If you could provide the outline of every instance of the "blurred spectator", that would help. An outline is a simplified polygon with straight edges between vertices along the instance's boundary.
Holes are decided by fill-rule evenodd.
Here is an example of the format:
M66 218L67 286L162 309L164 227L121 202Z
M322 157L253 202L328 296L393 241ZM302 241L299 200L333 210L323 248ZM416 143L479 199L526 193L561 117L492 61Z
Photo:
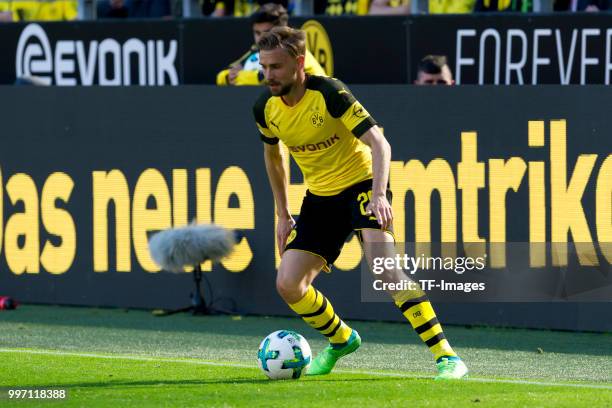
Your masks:
M446 56L440 55L428 55L419 62L417 73L417 77L413 84L418 85L454 85L455 81L453 79L452 73L448 65Z
M429 14L461 14L470 13L473 11L476 0L429 0Z
M367 15L369 11L370 0L314 0L314 14L323 14L332 16L347 15ZM403 1L411 1L409 0L391 0L396 2Z
M169 0L97 0L97 16L99 19L112 18L153 18L168 17L172 15Z
M130 18L149 18L170 17L171 15L170 0L127 0L130 4L128 8L130 12L129 15Z
M178 18L183 17L183 1L181 0L170 0L170 12L172 16Z
M0 0L0 21L57 21L76 20L78 13L78 0L58 0L36 1L24 1Z
M263 84L264 79L259 60L259 51L254 44L245 54L236 61L231 64L229 68L223 70L217 74L216 84L221 86L226 85L259 85ZM250 19L252 23L254 41L255 45L263 34L276 26L287 26L289 17L286 9L281 5L272 3L265 4L251 15ZM311 53L306 51L304 66L305 72L310 75L319 75L326 76L325 72Z
M201 9L203 16L220 17L226 16L241 17L246 17L251 15L264 4L268 3L281 4L286 10L289 6L291 12L293 7L293 1L285 0L213 0L200 0Z
M554 5L554 11L569 11L574 12L581 11L594 12L603 11L607 10L612 9L611 5L612 1L608 0L555 0Z
M410 14L411 0L373 0L370 7L369 14L372 15L405 15Z
M114 18L128 18L128 9L126 5L124 0L100 0L96 2L97 10L97 19Z
M475 12L522 12L524 13L533 11L533 0L477 0L474 9Z

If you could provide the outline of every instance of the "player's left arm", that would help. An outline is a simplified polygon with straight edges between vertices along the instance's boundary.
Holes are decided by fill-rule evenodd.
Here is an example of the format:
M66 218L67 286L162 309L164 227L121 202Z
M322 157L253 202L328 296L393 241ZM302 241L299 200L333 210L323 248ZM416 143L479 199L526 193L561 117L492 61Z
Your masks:
M366 208L369 213L375 216L382 229L389 229L392 224L393 216L390 204L386 196L391 155L391 149L389 144L374 120L367 111L342 82L335 79L324 80L328 87L327 106L332 116L339 119L346 128L351 131L353 135L369 146L372 152L373 180L372 198Z
M367 212L374 215L383 229L387 229L391 227L393 219L392 208L386 196L386 191L388 183L389 172L391 156L391 147L378 126L374 125L361 136L360 140L370 147L372 152L373 180L372 197L366 208Z

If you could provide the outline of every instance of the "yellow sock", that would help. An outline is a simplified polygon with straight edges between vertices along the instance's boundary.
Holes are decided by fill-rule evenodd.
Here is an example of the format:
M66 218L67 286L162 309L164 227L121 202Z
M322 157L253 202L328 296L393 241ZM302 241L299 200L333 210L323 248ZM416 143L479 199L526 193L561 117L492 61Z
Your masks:
M445 337L442 327L437 318L432 306L425 293L422 291L404 292L400 295L395 297L395 302L421 339L428 347L436 360L444 356L456 356L456 354Z
M335 344L346 343L351 335L352 329L347 325L340 318L335 312L330 302L317 290L310 285L306 294L301 300L293 304L289 304L292 310L299 314L305 322L328 338L330 342Z

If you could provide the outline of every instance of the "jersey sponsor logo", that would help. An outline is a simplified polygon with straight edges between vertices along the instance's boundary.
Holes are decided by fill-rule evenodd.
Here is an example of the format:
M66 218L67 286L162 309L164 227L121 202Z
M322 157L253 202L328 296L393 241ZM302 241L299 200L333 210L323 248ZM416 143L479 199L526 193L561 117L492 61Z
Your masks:
M340 139L338 135L334 135L323 142L307 144L299 146L288 146L291 152L312 152L317 151L324 150L334 145Z
M314 112L311 117L310 119L311 123L314 127L319 128L323 126L324 122L324 116L319 112Z
M302 25L301 29L306 32L306 44L307 48L313 55L328 76L333 77L334 67L333 54L331 42L325 28L320 23L315 20L308 20Z

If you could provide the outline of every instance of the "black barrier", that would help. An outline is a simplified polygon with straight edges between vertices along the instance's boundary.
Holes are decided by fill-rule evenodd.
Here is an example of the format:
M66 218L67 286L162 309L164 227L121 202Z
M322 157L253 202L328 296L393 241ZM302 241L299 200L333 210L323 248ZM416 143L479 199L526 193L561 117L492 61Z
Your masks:
M552 15L476 15L454 16L423 16L410 19L409 50L411 72L408 77L414 79L419 58L429 54L440 54L447 55L458 84L610 84L612 76L612 14L567 14L561 13Z
M194 218L202 222L214 222L245 231L236 254L209 273L215 299L232 298L241 313L289 314L289 310L275 293L274 210L261 155L262 148L251 115L251 106L260 90L210 87L148 88L0 88L0 107L3 113L3 147L0 152L2 200L0 284L2 294L27 302L151 308L186 305L192 282L188 273L176 275L157 271L148 254L146 241L150 231L187 223ZM520 88L464 87L431 89L388 86L358 86L352 90L382 125L394 151L390 182L394 192L395 231L398 241L471 241L475 236L487 242L576 241L588 246L584 259L564 258L562 253L530 253L530 263L543 268L577 262L584 268L597 267L609 281L611 221L612 140L607 105L611 90L604 87L538 87ZM480 305L471 303L440 306L440 314L448 323L505 325L587 330L611 330L610 303L566 303ZM402 318L392 305L360 302L359 247L355 239L348 242L333 274L318 278L316 286L329 295L340 314L349 318L397 320ZM301 179L292 171L289 194L291 210L297 213L304 191ZM592 299L610 301L610 286L598 288ZM503 253L491 251L490 262L500 266L506 261Z
M241 56L253 44L252 29L248 19L229 19L170 21L93 22L0 25L0 51L8 63L0 67L0 84L11 84L18 76L35 75L54 85L152 85L214 84L217 73ZM406 22L404 18L339 18L321 17L308 26L307 45L328 73L344 78L347 83L405 83L407 79ZM308 19L293 19L291 25L302 28ZM372 48L373 34L378 45Z
M100 23L95 22L28 24L19 23L0 26L0 50L6 63L0 67L0 84L9 84L14 82L17 77L35 75L49 84L68 86L83 85L103 85L107 86L130 85L177 85L181 82L183 65L182 60L181 26L175 22L135 22L116 21Z
M368 17L318 17L314 20L321 24L318 30L308 31L307 45L324 67L332 69L327 71L349 83L407 83L407 57L406 22L404 18ZM214 82L215 75L247 51L252 42L251 26L246 20L232 20L210 24L200 21L192 20L184 22L185 66L185 83L190 84ZM310 19L296 18L290 22L293 27L301 28Z
M385 17L317 17L314 21L296 17L291 23L294 27L308 26L308 47L329 72L350 84L396 84L412 82L415 78L418 61L427 54L445 54L459 84L610 84L612 73L612 16L608 14L506 15L492 15ZM40 76L54 84L67 85L152 85L213 84L217 73L243 54L253 42L249 19L230 19L173 21L81 22L0 25L0 51L8 63L0 67L0 84L11 84L17 76L31 74Z
M612 32L609 15L560 15L487 15L388 17L316 17L320 27L309 31L308 45L328 71L350 83L406 83L414 80L418 61L427 54L447 54L458 83L468 84L610 84L612 72ZM60 85L143 85L214 84L216 73L240 56L251 44L250 22L246 19L200 20L139 22L82 22L74 23L14 24L0 26L0 50L10 63L0 66L0 84L12 83L19 75L34 74ZM294 19L291 25L299 27L312 20Z

